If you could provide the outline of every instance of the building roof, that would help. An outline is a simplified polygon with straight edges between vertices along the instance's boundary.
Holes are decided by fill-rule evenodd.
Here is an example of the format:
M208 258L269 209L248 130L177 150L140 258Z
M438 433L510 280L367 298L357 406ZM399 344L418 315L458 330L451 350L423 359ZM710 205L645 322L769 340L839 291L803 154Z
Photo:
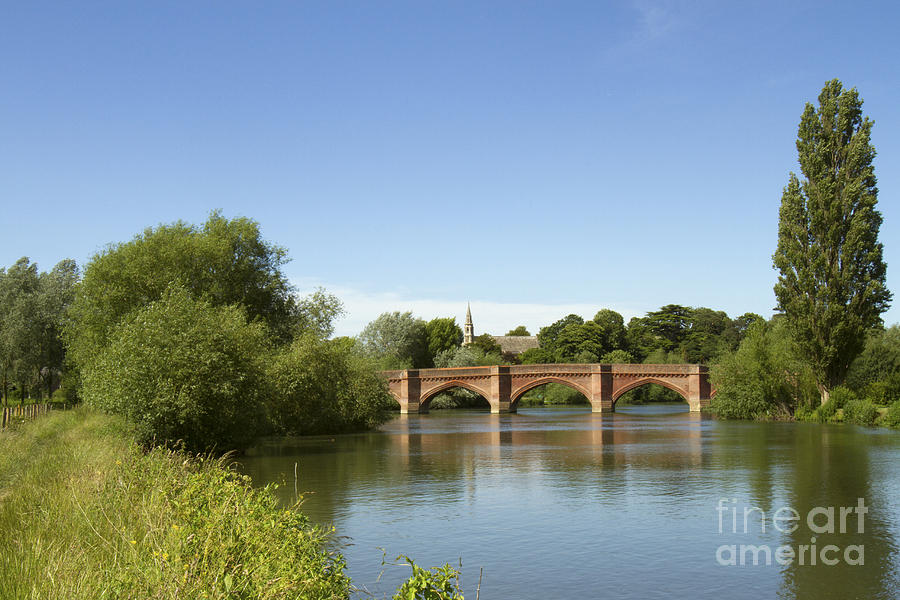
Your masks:
M492 336L496 342L500 345L503 352L517 355L533 348L538 348L539 344L537 336Z

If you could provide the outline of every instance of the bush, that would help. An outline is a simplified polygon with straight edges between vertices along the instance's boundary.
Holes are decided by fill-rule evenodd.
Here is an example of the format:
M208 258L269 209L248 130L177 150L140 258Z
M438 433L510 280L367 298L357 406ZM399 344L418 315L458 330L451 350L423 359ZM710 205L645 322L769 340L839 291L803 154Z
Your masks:
M864 387L860 395L879 406L888 406L900 398L900 374L896 374L885 380L871 382Z
M430 401L428 406L430 410L453 409L457 408L478 409L489 407L489 403L481 395L464 388L452 388L444 392L439 393Z
M123 415L136 425L139 439L144 444L182 442L186 449L195 451L244 449L262 432L265 424L263 376L261 362L267 349L266 332L261 322L247 323L243 309L232 306L215 307L204 301L195 299L183 288L171 286L162 298L131 314L112 331L109 344L82 370L84 402L107 412Z
M276 355L267 369L268 379L272 389L270 412L273 425L277 433L293 435L354 432L372 428L387 420L396 404L387 388L387 382L376 372L372 361L359 353L350 339L322 340L314 336L302 336Z
M588 400L585 396L576 390L566 385L551 382L537 387L530 390L523 395L519 401L520 406L564 405L588 404Z
M872 403L866 400L860 400L849 400L844 407L844 420L849 423L852 423L864 426L873 426L878 416L878 410Z
M829 397L829 403L833 404L836 410L844 407L849 401L858 399L857 394L845 386L839 386L830 391Z
M897 400L888 407L887 412L883 415L881 423L885 426L893 428L900 428L900 400Z
M857 400L857 395L851 390L844 386L838 386L832 390L826 403L819 406L815 411L816 420L823 423L832 422L840 422L842 419L838 411L843 408L848 402Z
M77 404L80 400L77 391L77 377L74 373L66 373L63 377L60 383L60 387L52 394L51 402L60 403L71 405Z
M813 422L819 420L819 415L817 410L804 405L805 406L800 406L795 410L794 419L799 422Z
M825 423L838 421L837 417L838 413L838 405L830 398L826 403L821 405L815 410L816 420L822 423Z
M790 334L783 319L774 319L769 322L758 321L751 324L737 351L723 353L711 370L711 379L718 391L712 402L712 409L719 417L743 419L788 417L794 414L798 406L808 406L819 396L810 370L794 353Z

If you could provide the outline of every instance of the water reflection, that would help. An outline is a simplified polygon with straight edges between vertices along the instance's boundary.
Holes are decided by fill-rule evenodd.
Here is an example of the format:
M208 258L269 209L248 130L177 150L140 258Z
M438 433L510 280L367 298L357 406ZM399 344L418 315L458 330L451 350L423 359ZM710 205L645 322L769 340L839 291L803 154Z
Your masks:
M401 415L375 433L329 438L277 440L260 446L243 459L244 468L259 483L284 482L279 491L284 502L293 501L295 463L299 463L299 490L308 492L302 508L317 522L332 523L349 539L343 547L354 581L379 594L388 593L408 572L402 568L388 568L381 582L375 582L381 567L381 551L410 554L423 564L463 561L467 592L472 593L479 566L485 568L482 598L597 597L642 598L664 589L674 596L713 597L895 597L900 591L895 570L900 467L900 436L855 428L775 423L728 423L667 407L631 407L606 416L580 408L522 410L516 415L474 411L435 411L427 415ZM854 502L862 495L872 507L865 533L833 543L866 543L865 567L720 566L715 553L721 544L807 544L810 540L773 531L718 531L716 505L722 497L771 512L786 504L804 511L818 503Z

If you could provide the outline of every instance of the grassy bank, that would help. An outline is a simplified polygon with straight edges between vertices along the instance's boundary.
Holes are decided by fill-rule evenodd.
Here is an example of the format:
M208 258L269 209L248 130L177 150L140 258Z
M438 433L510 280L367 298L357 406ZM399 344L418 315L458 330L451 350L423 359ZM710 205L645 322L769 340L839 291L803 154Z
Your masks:
M139 599L194 598L346 598L350 587L341 557L323 551L326 533L311 527L301 512L281 509L268 491L251 489L248 479L223 468L215 461L189 459L183 455L159 449L143 454L120 419L81 409L48 415L16 429L0 432L0 598L69 599L130 598Z

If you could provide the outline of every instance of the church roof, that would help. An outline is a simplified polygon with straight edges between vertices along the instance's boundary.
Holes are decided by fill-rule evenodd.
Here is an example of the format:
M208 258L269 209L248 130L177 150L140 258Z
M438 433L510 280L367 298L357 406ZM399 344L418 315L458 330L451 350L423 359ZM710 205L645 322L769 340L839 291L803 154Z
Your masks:
M539 344L537 336L492 336L499 345L504 353L520 354L529 349L538 348Z

